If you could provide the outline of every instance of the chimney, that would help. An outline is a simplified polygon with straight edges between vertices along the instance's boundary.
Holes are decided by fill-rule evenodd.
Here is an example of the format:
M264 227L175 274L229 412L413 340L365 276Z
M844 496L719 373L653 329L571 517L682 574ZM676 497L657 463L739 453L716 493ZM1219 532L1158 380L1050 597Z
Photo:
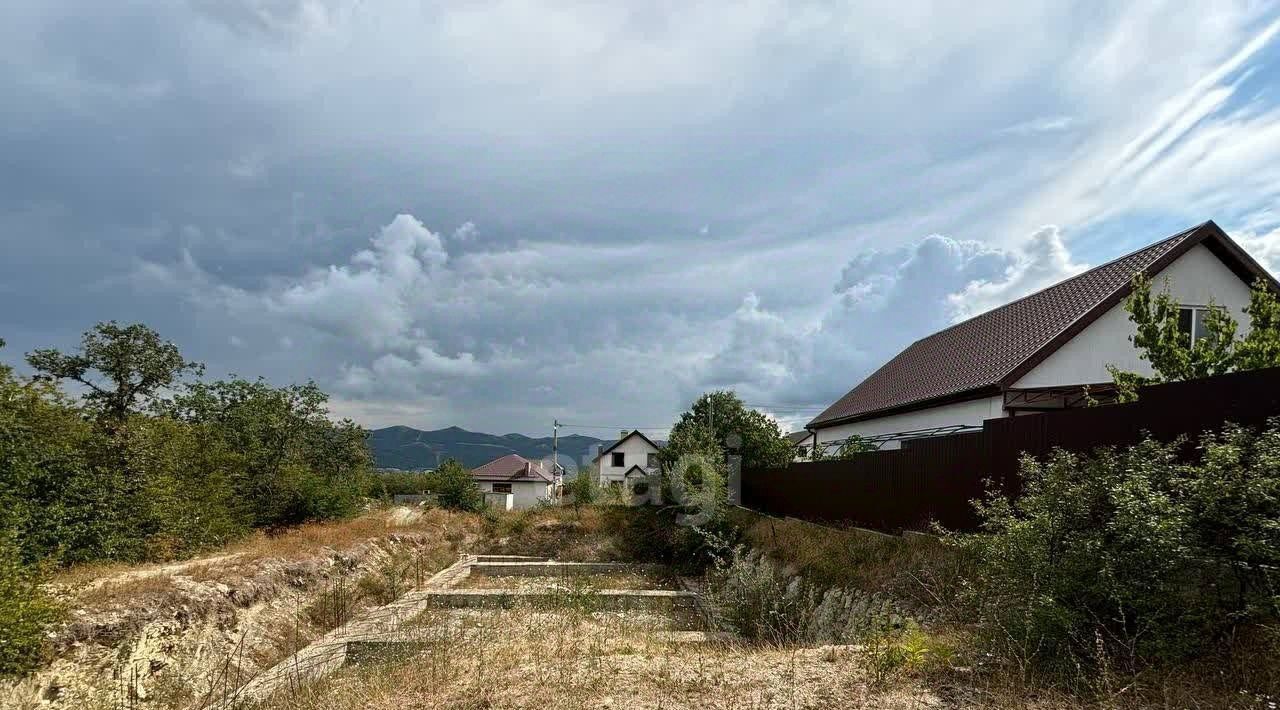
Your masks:
M619 441L620 441L625 438L630 434L630 431L626 430L620 430Z

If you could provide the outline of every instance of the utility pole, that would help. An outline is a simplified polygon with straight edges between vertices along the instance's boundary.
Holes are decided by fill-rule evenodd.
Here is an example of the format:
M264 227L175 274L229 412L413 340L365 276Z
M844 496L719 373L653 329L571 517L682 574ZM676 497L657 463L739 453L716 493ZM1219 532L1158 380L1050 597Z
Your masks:
M557 419L553 419L553 445L552 470L553 478L555 477L558 464L558 427L560 426Z

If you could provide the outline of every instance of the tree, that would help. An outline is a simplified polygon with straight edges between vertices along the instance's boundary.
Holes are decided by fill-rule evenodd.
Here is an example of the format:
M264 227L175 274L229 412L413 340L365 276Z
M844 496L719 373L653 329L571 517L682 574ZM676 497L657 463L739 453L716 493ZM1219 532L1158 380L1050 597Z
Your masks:
M1250 332L1236 344L1236 369L1247 370L1280 366L1280 301L1264 281L1258 279L1251 288L1250 303L1244 310L1250 317Z
M775 421L758 411L747 408L736 394L730 391L713 391L700 396L673 426L668 443L662 455L664 467L670 470L684 453L717 456L723 461L723 445L738 449L744 467L786 466L793 459L794 446L785 436Z
M100 323L82 336L80 353L65 354L55 349L38 349L28 354L26 360L41 376L56 380L69 380L87 387L84 399L112 429L124 424L129 414L136 411L138 403L147 403L186 374L201 374L203 365L185 360L174 343L162 340L155 331L140 323L122 326L113 321Z
M1267 283L1259 278L1252 287L1249 306L1244 309L1251 319L1249 333L1242 339L1237 337L1238 324L1226 309L1210 303L1203 322L1207 337L1193 339L1181 326L1179 318L1181 307L1166 289L1153 296L1149 279L1139 273L1134 279L1133 290L1124 303L1131 322L1137 326L1131 340L1140 353L1140 358L1150 363L1154 376L1149 377L1107 366L1118 388L1120 401L1131 401L1137 398L1137 389L1143 385L1201 378L1241 370L1280 366L1280 303Z
M312 382L275 388L261 378L253 381L234 378L210 383L195 382L169 400L157 403L155 411L197 427L204 432L204 450L230 450L241 461L233 480L239 500L256 526L274 526L292 524L313 518L339 517L353 511L371 463L364 429L348 420L336 423L329 418L328 396Z
M571 502L575 511L575 515L579 513L581 506L594 504L598 498L600 490L593 473L589 468L584 467L579 469L576 475L565 483L565 494L571 497Z
M472 512L479 512L484 506L484 497L468 471L455 459L449 458L436 471L436 491L438 504L445 509Z

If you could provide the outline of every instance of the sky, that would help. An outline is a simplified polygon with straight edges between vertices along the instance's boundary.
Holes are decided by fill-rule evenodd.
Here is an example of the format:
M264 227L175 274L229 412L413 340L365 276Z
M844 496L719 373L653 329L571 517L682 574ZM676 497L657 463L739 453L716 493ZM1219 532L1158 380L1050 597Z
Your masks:
M12 0L0 8L0 334L0 360L17 366L34 347L70 348L98 321L144 322L208 368L208 376L263 376L278 384L314 380L332 396L332 411L372 427L396 424L547 435L554 419L583 426L562 431L606 436L620 428L665 429L700 391L723 387L797 428L912 340L1210 218L1276 273L1280 266L1280 8L1257 2L1010 3L773 1L608 3L369 0Z

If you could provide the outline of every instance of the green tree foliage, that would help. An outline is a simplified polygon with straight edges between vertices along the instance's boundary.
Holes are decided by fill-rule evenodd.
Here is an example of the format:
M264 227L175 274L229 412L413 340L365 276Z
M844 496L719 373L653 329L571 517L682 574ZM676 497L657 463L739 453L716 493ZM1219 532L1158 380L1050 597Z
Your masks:
M877 445L858 435L851 435L832 451L824 453L821 447L815 447L814 454L814 460L849 460L857 454L879 450Z
M236 378L208 383L198 382L157 408L198 431L201 453L217 457L223 452L232 452L237 461L231 480L240 505L254 527L288 525L308 519L338 517L354 511L371 463L364 430L349 420L334 423L328 418L327 397L313 382L277 388L260 379L253 381Z
M484 509L484 498L483 494L465 467L455 459L447 459L435 472L437 501L441 507L452 510L475 512Z
M1249 627L1273 626L1280 621L1280 471L1280 420L1274 420L1260 433L1233 426L1202 438L1196 463L1179 463L1178 445L1145 441L1130 448L1103 448L1088 457L1057 451L1044 461L1023 460L1024 491L1016 500L994 492L977 508L984 527L981 534L955 536L952 541L971 553L975 565L969 588L987 639L995 651L1022 664L1065 670L1104 665L1137 672L1148 664L1205 654Z
M1250 318L1250 332L1235 345L1236 369L1246 370L1280 366L1280 300L1260 279L1254 285L1251 291L1250 304L1244 309Z
M1250 305L1243 310L1250 316L1250 332L1242 338L1237 337L1238 323L1225 309L1210 302L1203 325L1209 336L1193 340L1179 325L1180 306L1166 289L1153 296L1150 280L1140 274L1134 277L1133 290L1124 303L1130 319L1135 325L1135 332L1131 339L1143 359L1150 363L1155 376L1147 377L1107 365L1118 388L1121 402L1136 399L1138 387L1148 384L1196 379L1241 370L1280 366L1280 303L1266 282L1259 279L1251 288Z
M27 363L43 376L58 380L70 380L85 387L84 402L107 422L119 426L140 405L145 405L161 391L174 385L185 374L201 374L203 365L185 360L174 343L162 340L158 334L143 324L121 326L114 321L98 324L82 337L80 352L67 355L55 349L38 349L27 355Z
M6 535L0 533L0 676L21 674L35 668L43 656L46 642L44 629L59 616L59 610L42 589L39 578L34 569L21 561L18 548Z
M574 476L566 481L564 485L564 492L577 513L582 506L589 506L594 504L600 496L600 489L596 477L595 472L584 466L578 470Z
M672 428L668 443L661 456L665 468L670 470L684 454L696 454L723 459L723 446L736 443L744 467L771 467L787 465L793 458L794 446L785 436L776 422L760 412L747 408L736 394L730 391L713 391L700 396L686 412L682 413Z
M0 366L0 534L10 535L20 560L66 563L104 559L131 561L180 557L227 542L254 529L346 515L355 511L370 463L364 431L351 422L329 420L325 394L312 384L275 388L260 380L181 383L179 378L195 369L174 347L143 326L101 324L84 337L82 352L72 356L40 349L28 358L42 373L33 379L18 378L10 368ZM86 384L82 397L69 397L56 386L58 379Z

